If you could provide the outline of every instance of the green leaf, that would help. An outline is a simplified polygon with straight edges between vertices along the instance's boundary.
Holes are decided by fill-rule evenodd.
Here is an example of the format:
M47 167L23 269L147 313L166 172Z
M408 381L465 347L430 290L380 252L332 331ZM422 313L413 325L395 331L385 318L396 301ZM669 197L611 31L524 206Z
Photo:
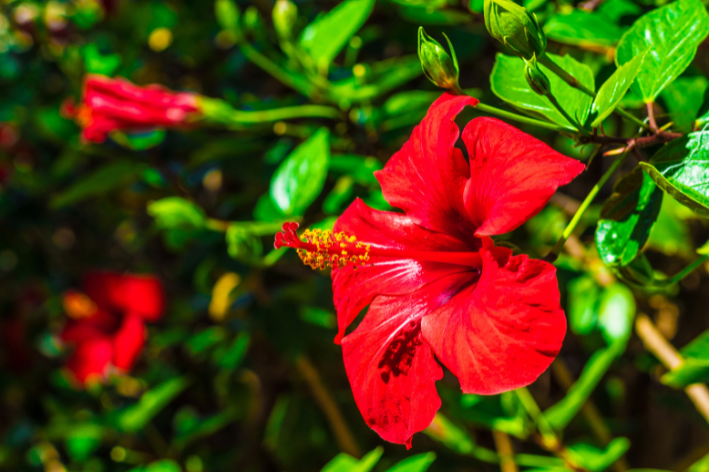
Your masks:
M597 351L593 354L585 366L579 378L569 390L566 396L560 401L545 411L544 415L551 426L558 431L562 431L581 409L614 361L618 357L624 352L626 341L617 341L608 347Z
M596 231L596 244L599 255L605 264L611 266L626 266L636 257L647 241L651 230L660 212L663 194L650 177L637 166L633 171L619 180L614 187L613 193L604 204Z
M190 383L186 377L178 377L169 380L143 394L137 403L119 412L116 422L116 426L120 431L128 433L134 433L138 432L146 426L149 421L183 391Z
M51 208L59 208L71 205L88 198L104 194L123 186L135 180L147 167L144 163L138 163L128 160L118 160L104 166L90 174L89 174L60 194L54 196L51 200Z
M612 113L632 84L640 70L646 55L646 51L638 55L615 71L600 88L595 99L591 110L597 115L590 126L597 127Z
M426 5L404 5L399 8L401 17L410 22L416 23L418 25L424 24L427 25L453 25L465 23L471 21L471 15L457 10L449 10L444 8L434 9Z
M383 169L382 163L373 157L367 157L352 155L338 155L331 158L329 165L329 170L334 173L346 175L350 177L357 183L364 185L378 185L378 182L374 175L374 172Z
M329 133L327 129L323 128L295 149L276 171L271 182L270 195L277 208L287 216L302 215L309 206L319 195L324 185L330 158L329 141Z
M430 466L436 459L436 455L432 452L428 452L412 456L401 461L390 468L385 472L426 472Z
M668 111L671 119L677 129L684 132L691 131L702 107L705 95L709 86L709 80L702 76L696 76L694 77L681 77L670 84L662 91L661 95ZM701 126L704 119L700 119L699 126Z
M254 234L241 224L237 223L233 223L228 228L225 234L225 238L227 246L228 253L232 258L245 261L252 261L256 258L260 257L263 252L263 244L260 238Z
M175 437L174 442L175 447L179 449L183 449L196 440L210 436L226 426L240 417L240 411L234 408L231 408L203 420L198 420L188 428L182 431Z
M85 69L87 73L103 75L108 76L112 76L121 63L121 56L117 54L102 55L99 50L97 44L91 43L82 48L81 52L84 58L85 64Z
M234 33L238 32L239 24L239 18L240 16L238 8L233 0L215 0L215 15L218 22L222 29Z
M317 18L304 29L299 40L300 45L310 56L318 67L327 67L349 41L354 34L359 30L369 16L374 6L374 0L345 0L328 13Z
M698 46L709 33L709 17L703 4L698 0L679 0L662 7L651 11L639 18L623 36L617 48L616 61L618 65L626 64L643 51L649 48L648 54L637 78L636 86L645 102L654 101L659 93L688 67L695 55Z
M448 448L462 454L470 454L475 448L475 444L465 431L460 428L440 413L437 413L432 422L424 431L425 434L443 444Z
M570 327L573 332L580 335L588 335L594 330L597 320L597 304L601 290L599 286L591 276L584 275L569 282L567 286L569 301L569 307L568 314Z
M71 425L71 433L66 436L65 441L67 451L70 457L75 461L82 462L87 460L100 445L104 433L102 427L96 424L88 423Z
M163 199L149 203L147 207L147 211L155 220L157 227L163 229L186 228L195 229L202 228L206 221L206 216L201 208L191 202L180 197L168 197Z
M383 453L383 448L377 446L377 448L368 453L359 461L356 459L346 454L342 453L337 456L324 467L320 472L369 472L377 463Z
M705 331L679 351L683 358L683 362L679 366L662 376L661 381L665 384L674 388L680 389L695 383L705 382L709 380L709 331Z
M129 472L182 472L181 467L176 462L167 459L154 462L146 466L139 467L131 469Z
M516 57L498 54L490 78L492 91L500 98L529 115L559 124L573 129L573 124L568 121L546 97L538 94L530 88L524 76L524 62ZM565 111L573 118L584 124L591 110L592 98L577 89L570 86L540 63L541 68L550 81L552 93ZM551 54L547 54L555 63L575 77L578 81L591 90L595 90L593 73L589 67L577 61L569 55L561 57Z
M110 135L112 139L125 148L136 151L141 151L149 149L162 143L166 136L166 131L163 129L154 129L146 132L132 132L128 133L120 131L113 131Z
M568 447L571 454L576 457L581 465L593 472L600 472L608 468L620 458L629 448L631 444L627 438L621 437L612 440L608 445L605 450L601 450L593 446L582 443L575 444Z
M693 211L678 202L669 195L664 195L660 213L648 239L648 247L670 256L692 257L693 240L690 234L690 230L684 217L685 213L690 213L694 218L696 215Z
M600 300L598 319L598 325L607 343L611 345L617 342L627 342L632 332L633 320L635 315L636 307L635 299L631 290L625 285L621 283L613 283L604 289L601 295Z
M595 12L587 12L579 9L575 9L567 14L557 14L548 19L543 29L549 39L566 44L577 46L604 46L609 47L615 45L621 38L623 30L603 15Z
M670 142L661 148L651 159L649 163L641 162L640 165L663 191L669 194L678 201L703 216L709 216L709 131L702 131L693 133Z

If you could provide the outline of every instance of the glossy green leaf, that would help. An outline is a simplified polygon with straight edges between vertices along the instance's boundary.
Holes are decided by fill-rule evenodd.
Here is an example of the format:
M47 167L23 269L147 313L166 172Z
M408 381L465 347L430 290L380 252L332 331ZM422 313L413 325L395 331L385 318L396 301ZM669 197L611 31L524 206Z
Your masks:
M362 459L358 460L346 454L342 453L337 456L324 467L320 472L369 472L377 463L383 453L383 448L378 447L366 454Z
M361 27L369 16L373 8L374 0L345 0L329 12L317 18L304 29L299 40L301 46L310 56L318 67L329 65L351 38Z
M163 383L143 394L137 403L126 408L119 412L116 421L116 426L120 431L128 433L136 433L146 426L149 421L182 392L190 384L186 377L177 377Z
M594 330L597 320L597 304L601 290L597 282L590 276L584 275L569 282L567 286L569 305L568 315L570 328L575 333L581 335L588 335Z
M271 182L270 195L277 208L287 216L302 215L309 206L319 195L324 185L330 158L329 139L328 129L323 128L317 132L306 141L295 149L276 171Z
M563 430L582 408L616 358L622 354L625 349L626 341L617 341L608 347L595 352L586 364L579 378L572 386L564 398L544 412L546 418L552 427L559 431Z
M630 87L640 70L647 52L643 52L628 62L617 69L604 83L600 88L594 101L592 108L592 112L596 114L591 126L596 127L600 125L614 110Z
M203 227L206 221L206 216L203 210L193 203L180 197L168 197L163 199L149 203L147 207L147 212L154 218L157 227L163 229L186 228L199 228Z
M615 45L621 38L623 30L603 15L596 12L589 12L574 8L569 14L556 14L549 18L543 27L548 39L567 44L578 46L604 46L609 47Z
M529 115L559 124L573 129L573 125L567 120L547 98L536 93L529 86L524 76L524 62L516 57L498 54L490 79L492 91L500 98ZM565 111L573 118L584 124L589 115L592 103L592 98L567 84L544 66L539 65L550 81L552 93ZM547 54L555 63L575 77L585 86L591 90L595 90L593 73L589 67L577 61L569 55L561 57L551 54Z
M605 264L611 266L624 266L629 264L643 247L648 239L652 228L657 218L661 208L663 194L653 181L641 168L637 167L633 171L617 181L612 194L604 204L599 222L596 231L596 245L599 255Z
M618 46L616 54L616 62L620 65L626 64L643 51L648 49L648 53L637 79L636 85L640 94L646 102L654 101L660 92L689 66L696 53L697 47L709 33L709 17L703 4L698 0L679 0L649 12L639 18L623 36Z
M107 193L125 185L135 180L147 167L145 164L127 160L117 160L91 173L63 192L53 197L51 201L51 207L56 208L65 207L86 199Z
M386 472L426 472L430 466L436 459L436 454L432 452L428 452L412 456L405 459L396 464L387 470Z
M709 87L709 80L702 76L697 76L693 77L681 77L670 84L662 91L661 95L669 113L670 120L676 125L673 128L683 132L691 131L702 107L705 95ZM699 126L701 127L704 119L700 119Z
M587 469L593 472L601 472L609 467L619 459L630 448L631 442L626 438L620 437L612 440L603 451L591 445L583 443L578 443L567 447L571 455L577 458L578 462Z
M621 283L613 283L604 289L601 294L599 307L598 320L598 326L606 341L610 345L619 342L626 343L632 333L633 321L635 316L636 306L635 299L631 290L625 285Z
M641 162L640 165L663 191L669 194L678 201L703 216L709 216L709 131L694 132L679 139L672 141L661 148L651 159L649 163Z

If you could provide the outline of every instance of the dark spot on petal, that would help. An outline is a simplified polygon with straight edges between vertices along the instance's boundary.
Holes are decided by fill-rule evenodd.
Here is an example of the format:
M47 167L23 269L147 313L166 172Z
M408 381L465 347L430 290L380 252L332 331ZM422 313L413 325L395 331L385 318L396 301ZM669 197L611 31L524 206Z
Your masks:
M387 348L378 366L382 371L381 376L384 383L388 383L392 374L395 378L401 375L406 375L413 362L417 347L421 345L422 341L419 335L421 331L420 322L411 321L405 328L398 332Z

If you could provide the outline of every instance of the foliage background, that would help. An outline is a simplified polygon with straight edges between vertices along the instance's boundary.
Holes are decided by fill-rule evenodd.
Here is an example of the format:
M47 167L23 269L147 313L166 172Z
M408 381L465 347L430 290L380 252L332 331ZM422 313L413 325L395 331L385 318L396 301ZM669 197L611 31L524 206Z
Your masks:
M401 146L439 92L422 75L416 52L417 27L424 25L431 36L449 35L461 65L461 86L488 105L507 107L491 90L489 78L501 47L485 31L481 1L407 0L347 0L349 10L324 35L326 45L341 44L330 64L302 58L273 31L271 0L239 2L240 18L227 0L201 1L77 0L39 2L5 0L0 3L0 317L0 469L15 471L317 471L343 451L358 456L374 451L360 464L341 456L326 470L421 470L442 471L487 470L569 470L568 454L586 470L645 468L700 471L709 469L709 425L682 391L659 381L666 370L632 331L635 314L646 313L665 337L680 349L708 328L709 277L704 265L677 284L654 290L629 289L604 267L595 251L594 232L603 200L612 193L610 179L557 262L562 299L571 326L558 362L528 389L562 442L551 448L539 435L529 411L514 393L484 398L460 394L456 379L448 373L437 385L444 405L430 430L414 438L412 451L382 442L364 423L354 403L335 338L335 325L329 276L304 268L294 253L271 250L273 235L286 218L327 226L358 195L377 208L388 208L372 175ZM132 374L85 391L73 389L61 371L65 353L53 338L66 318L61 309L61 293L79 286L80 275L95 268L158 274L165 284L170 306L162 321L150 326L148 345ZM240 110L253 111L316 103L333 108L330 117L197 123L192 129L118 136L101 145L82 144L77 126L59 114L66 96L80 97L82 79L87 72L126 77L139 84L157 83L219 99ZM639 16L665 3L661 1L608 0L577 5L570 1L530 0L524 5L537 14L547 33L550 53L571 56L590 67L599 85L614 72L614 45ZM709 237L706 221L666 195L645 252L655 269L671 276L697 257L694 250ZM506 238L536 258L549 252L577 207L612 162L600 156L538 216ZM656 103L657 119L686 131L692 126L708 86L709 48L702 42L690 67L662 92ZM552 131L516 124L567 155L588 160L592 146L574 147L573 140ZM337 5L330 1L299 1L298 31ZM603 123L608 134L632 135L614 115ZM643 118L643 105L631 90L622 105ZM260 57L283 67L275 76L257 65ZM249 42L237 44L233 26L239 20ZM292 73L308 78L297 91L287 84ZM467 109L461 124L479 113ZM305 141L308 153L292 153ZM618 175L627 173L635 164L625 163ZM295 190L278 200L284 186ZM649 157L659 146L641 151Z

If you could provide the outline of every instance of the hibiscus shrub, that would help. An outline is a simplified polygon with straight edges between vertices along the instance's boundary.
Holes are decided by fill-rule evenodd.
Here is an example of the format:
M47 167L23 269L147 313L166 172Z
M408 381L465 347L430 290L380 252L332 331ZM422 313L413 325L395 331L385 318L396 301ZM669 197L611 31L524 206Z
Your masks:
M699 472L709 469L709 319L704 312L709 293L709 57L709 14L700 0L588 0L578 3L499 0L448 1L380 0L242 2L169 0L7 0L0 11L0 225L0 470L63 472L375 471L404 472L479 470L600 472L648 469Z

